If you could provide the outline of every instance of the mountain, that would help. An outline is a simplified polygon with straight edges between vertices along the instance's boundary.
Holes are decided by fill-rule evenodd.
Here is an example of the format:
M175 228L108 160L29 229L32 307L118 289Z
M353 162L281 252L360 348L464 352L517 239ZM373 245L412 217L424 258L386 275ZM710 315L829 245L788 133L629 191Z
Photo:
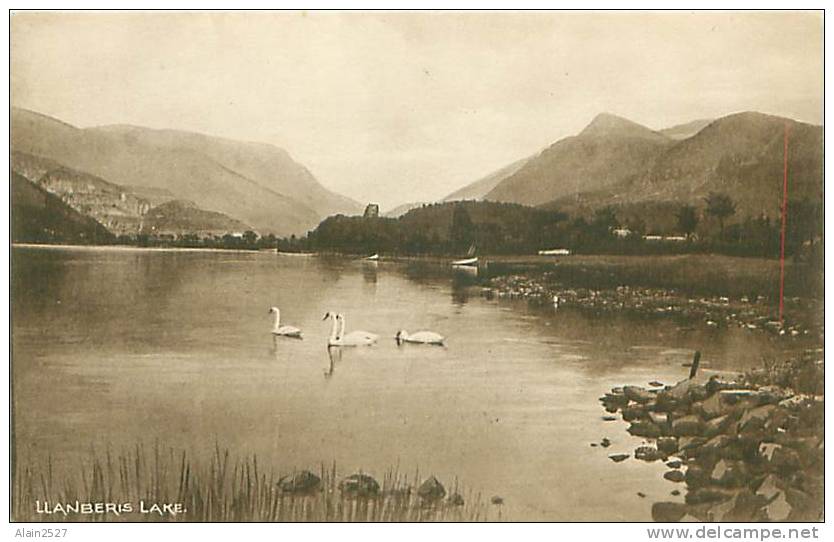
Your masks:
M516 171L502 180L484 196L487 200L537 205L576 193L601 189L615 185L638 174L655 161L674 141L660 133L628 120L611 114L604 113L599 115L578 135L562 139L528 160Z
M59 198L33 183L18 173L12 172L10 176L11 186L11 242L22 243L30 242L37 243L47 243L100 244L112 242L115 238L106 228L93 219L78 212L66 204Z
M695 135L701 130L713 122L716 119L700 119L677 125L667 128L659 130L660 133L671 139L678 140L686 139Z
M19 108L11 108L11 145L13 150L52 159L74 170L86 172L119 185L167 191L177 198L192 201L200 208L224 213L248 224L262 233L285 235L302 233L313 227L326 215L340 212L355 213L361 210L359 204L329 191L320 185L308 170L296 162L283 150L268 144L243 142L174 130L159 130L130 126L109 126L81 129L44 115Z
M221 235L228 233L241 233L249 229L247 225L218 212L208 211L199 208L192 202L181 200L175 200L164 203L149 210L144 217L142 232L146 234L163 235L178 234L182 232L187 232L202 237Z
M426 202L412 202L400 205L390 210L385 212L382 216L389 218L398 218L412 210L430 204Z
M58 198L78 212L94 219L114 234L137 234L141 227L143 216L151 206L149 201L137 195L128 189L92 175L70 169L54 161L14 150L11 154L12 170Z
M578 208L590 210L609 204L637 209L665 202L703 207L703 199L710 191L727 193L737 205L735 217L739 219L764 213L771 217L779 217L783 188L784 133L788 129L788 157L789 199L794 200L808 199L819 203L823 197L823 127L756 112L742 112L717 119L693 136L668 146L639 172L617 184L556 199L545 206L570 212Z
M496 187L499 183L516 172L529 161L531 157L527 157L516 161L446 196L442 201L480 200Z

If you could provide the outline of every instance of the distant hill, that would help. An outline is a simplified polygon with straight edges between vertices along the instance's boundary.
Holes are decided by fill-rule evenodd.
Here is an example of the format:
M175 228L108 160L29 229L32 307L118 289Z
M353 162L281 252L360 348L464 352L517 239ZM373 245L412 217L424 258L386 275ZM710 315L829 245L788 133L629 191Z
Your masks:
M140 229L143 215L151 206L148 200L140 197L128 189L87 173L72 170L54 161L14 150L11 155L12 170L60 199L79 213L92 217L114 234L137 234Z
M59 198L33 183L21 175L12 172L10 176L11 186L11 242L23 243L107 244L114 241L115 237L103 226L90 217L83 215L70 207Z
M516 172L529 161L533 157L527 157L516 161L462 188L445 197L442 201L477 200L481 200L490 192L502 181Z
M671 139L677 140L686 139L693 136L708 125L714 121L714 119L700 119L677 125L667 128L659 130L660 133Z
M425 202L413 202L411 203L406 203L398 206L382 214L382 216L390 218L398 218L405 214L413 209L421 207L429 204Z
M664 202L684 203L704 207L703 199L710 191L727 193L737 205L735 220L763 214L773 218L779 216L783 188L784 130L787 125L789 132L788 171L789 177L789 199L823 201L823 132L822 127L755 112L732 114L714 121L692 137L675 143L641 173L619 184L596 191L589 191L555 200L545 206L570 212L570 208L592 209L607 205L627 206L634 209Z
M638 174L661 155L674 142L662 134L623 118L604 113L599 115L578 135L562 139L527 161L514 173L505 178L486 194L486 200L519 203L529 205L540 205L558 198L581 192L601 189L615 185Z
M315 226L323 217L336 212L353 213L362 211L358 203L324 189L307 170L281 149L267 144L242 142L173 130L158 130L129 126L110 126L80 129L48 116L18 108L11 108L12 150L52 159L74 170L86 172L120 185L167 191L177 198L193 201L200 208L224 213L251 225L262 233L285 235L302 233Z
M186 232L203 237L228 233L242 233L250 228L247 225L239 221L217 212L203 210L199 208L192 202L181 200L174 200L160 205L149 210L144 217L142 233L155 235L178 234Z

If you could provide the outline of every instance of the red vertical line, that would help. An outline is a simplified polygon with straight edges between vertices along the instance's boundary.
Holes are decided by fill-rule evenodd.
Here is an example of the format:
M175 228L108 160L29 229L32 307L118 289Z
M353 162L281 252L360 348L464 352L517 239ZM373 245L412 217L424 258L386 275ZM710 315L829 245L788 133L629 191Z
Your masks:
M783 179L783 195L782 210L781 233L780 266L780 283L779 306L779 318L780 322L784 323L784 291L785 269L785 243L787 215L788 185L788 126L785 122L784 139L784 156Z

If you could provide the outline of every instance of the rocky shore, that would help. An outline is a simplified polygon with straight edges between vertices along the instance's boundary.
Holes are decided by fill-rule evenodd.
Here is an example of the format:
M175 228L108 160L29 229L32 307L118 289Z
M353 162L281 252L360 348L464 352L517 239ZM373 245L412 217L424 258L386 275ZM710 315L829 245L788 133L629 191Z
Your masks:
M555 281L548 272L537 276L524 274L502 275L489 279L481 290L481 295L487 298L527 300L530 304L560 308L571 307L594 313L626 312L645 317L674 318L682 325L699 324L718 328L735 326L751 332L768 333L777 336L791 338L822 339L822 324L807 316L823 313L814 301L795 297L785 299L786 315L785 321L781 322L774 317L774 301L763 296L752 298L745 296L734 298L722 296L688 296L674 289L624 286L608 289L573 288Z
M612 461L621 462L631 458L650 462L663 461L669 469L662 476L671 483L670 496L681 495L678 485L685 486L685 499L655 502L651 508L654 521L821 521L823 516L824 432L824 360L821 349L807 351L797 358L732 377L697 375L697 354L691 377L670 386L655 382L647 387L629 385L613 389L600 398L609 419L616 413L629 423L628 433L645 439L632 453L617 452L608 455ZM599 445L607 448L611 442L604 439Z

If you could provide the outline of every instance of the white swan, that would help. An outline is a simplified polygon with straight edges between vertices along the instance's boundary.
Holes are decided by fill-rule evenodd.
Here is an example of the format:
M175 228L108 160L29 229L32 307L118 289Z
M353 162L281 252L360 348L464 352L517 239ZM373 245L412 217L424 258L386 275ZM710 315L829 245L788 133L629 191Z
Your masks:
M379 335L364 331L354 331L345 335L345 315L328 312L322 319L332 318L334 322L328 342L328 346L364 346L376 344Z
M270 307L269 313L275 313L275 322L272 331L272 335L277 335L298 338L302 338L302 332L299 328L292 326L280 326L280 310L276 307Z
M396 340L398 344L402 344L403 342L419 344L438 345L444 345L445 338L439 334L431 331L421 331L411 334L410 334L405 330L399 330L396 336Z

